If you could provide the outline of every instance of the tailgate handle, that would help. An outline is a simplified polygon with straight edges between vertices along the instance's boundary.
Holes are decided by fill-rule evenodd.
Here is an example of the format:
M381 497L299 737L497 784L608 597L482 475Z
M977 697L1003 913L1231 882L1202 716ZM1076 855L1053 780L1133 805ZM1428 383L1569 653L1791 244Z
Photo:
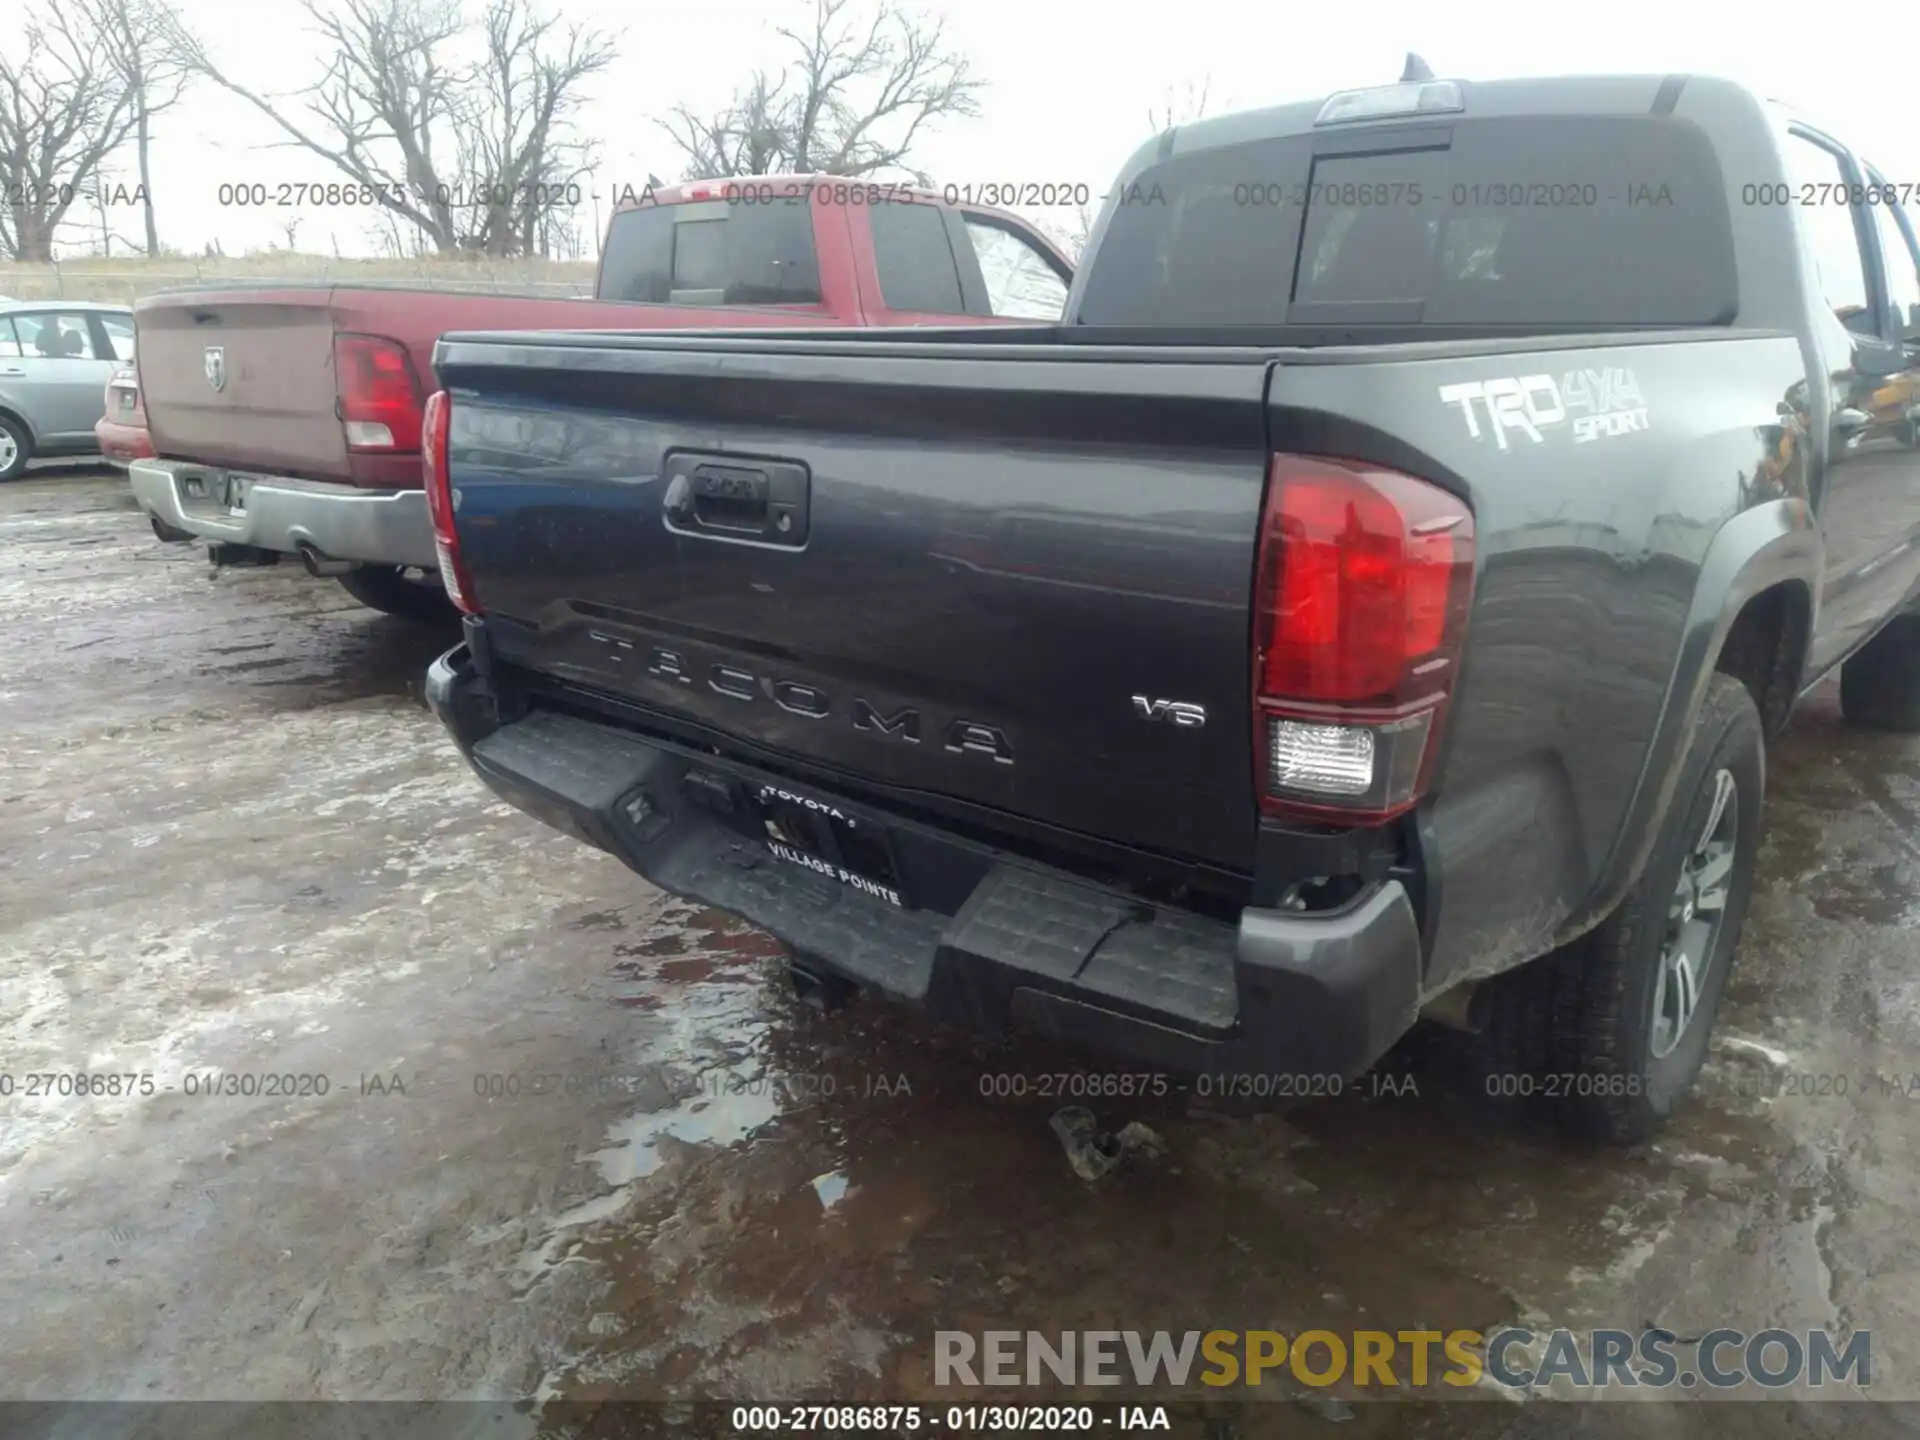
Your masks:
M804 546L808 532L810 477L806 467L797 463L677 452L667 456L663 469L667 484L662 503L663 520L669 530L689 537L797 548Z

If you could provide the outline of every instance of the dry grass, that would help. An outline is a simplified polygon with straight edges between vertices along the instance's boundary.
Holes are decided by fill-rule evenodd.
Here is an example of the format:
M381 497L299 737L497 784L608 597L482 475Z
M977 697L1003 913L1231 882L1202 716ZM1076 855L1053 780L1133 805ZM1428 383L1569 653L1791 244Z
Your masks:
M0 295L19 300L69 299L124 303L165 290L234 283L330 281L342 285L369 283L415 285L434 289L581 297L593 293L594 263L529 260L490 260L478 258L348 259L280 252L253 256L217 259L116 257L70 261L47 265L0 261Z

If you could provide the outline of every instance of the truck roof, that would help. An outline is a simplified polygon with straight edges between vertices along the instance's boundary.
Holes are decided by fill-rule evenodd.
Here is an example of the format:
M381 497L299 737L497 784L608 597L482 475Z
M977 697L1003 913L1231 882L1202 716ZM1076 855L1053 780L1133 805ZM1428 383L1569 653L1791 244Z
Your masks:
M1464 102L1461 119L1553 114L1606 115L1672 111L1683 90L1704 90L1746 97L1750 103L1763 103L1755 93L1737 82L1701 74L1615 74L1558 76L1478 81L1441 76L1431 81L1406 82L1405 89L1434 84L1457 86ZM1162 135L1154 144L1164 146L1168 135L1175 136L1168 154L1232 145L1255 139L1312 132L1322 108L1332 95L1362 93L1353 90L1195 121ZM1385 124L1446 117L1442 115L1412 114L1380 117L1376 122L1343 122L1341 129L1367 123ZM1399 86L1362 87L1389 91Z
M1743 84L1710 74L1579 75L1481 81L1438 78L1367 87L1200 121L1164 132L1137 149L1120 172L1091 234L1066 311L1070 326L1333 327L1525 325L1531 332L1684 324L1792 329L1805 305L1794 215L1741 201L1756 185L1785 182L1784 110ZM1387 277L1425 276L1404 294Z

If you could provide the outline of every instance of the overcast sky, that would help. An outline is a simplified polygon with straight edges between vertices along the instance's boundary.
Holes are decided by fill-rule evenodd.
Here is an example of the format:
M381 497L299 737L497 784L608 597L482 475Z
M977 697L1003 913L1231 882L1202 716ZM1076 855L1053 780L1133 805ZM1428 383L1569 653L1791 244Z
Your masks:
M1815 12L1664 0L1612 0L1605 5L1387 0L1319 5L1196 0L1099 6L1030 0L958 0L922 7L945 18L948 35L987 83L980 118L950 122L915 152L936 183L1066 181L1100 190L1148 133L1147 112L1173 91L1210 82L1213 111L1253 107L1397 79L1406 50L1421 52L1438 75L1479 78L1614 71L1705 71L1743 80L1851 140L1894 182L1920 182L1920 125L1915 124L1915 30L1894 25L1899 4L1863 24L1815 24ZM598 80L582 126L602 142L597 190L682 173L678 155L654 122L680 100L714 108L754 64L779 58L775 25L808 14L807 0L564 0L566 17L625 31L619 62ZM153 182L162 242L195 252L216 238L229 255L284 242L287 211L221 207L219 184L338 179L321 161L280 145L267 123L242 102L204 83L156 126ZM296 0L182 0L182 8L232 74L263 90L288 90L316 76L325 61ZM307 208L297 239L300 250L373 253L364 211ZM130 209L113 215L116 234L138 237L139 217ZM64 254L79 250L80 227L64 231ZM1067 212L1030 214L1070 226Z

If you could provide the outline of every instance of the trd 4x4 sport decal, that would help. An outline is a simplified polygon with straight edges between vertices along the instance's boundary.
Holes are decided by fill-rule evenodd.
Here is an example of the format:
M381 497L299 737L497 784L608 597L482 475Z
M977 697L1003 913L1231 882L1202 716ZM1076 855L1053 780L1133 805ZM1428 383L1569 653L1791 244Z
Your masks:
M1489 431L1501 450L1509 449L1509 432L1518 432L1536 444L1545 442L1549 434L1571 433L1573 444L1649 430L1648 412L1632 369L1610 366L1595 370L1574 370L1557 377L1544 373L1456 383L1437 387L1441 402L1459 406L1471 437L1480 440Z

